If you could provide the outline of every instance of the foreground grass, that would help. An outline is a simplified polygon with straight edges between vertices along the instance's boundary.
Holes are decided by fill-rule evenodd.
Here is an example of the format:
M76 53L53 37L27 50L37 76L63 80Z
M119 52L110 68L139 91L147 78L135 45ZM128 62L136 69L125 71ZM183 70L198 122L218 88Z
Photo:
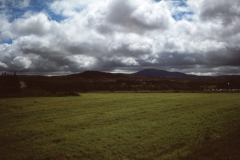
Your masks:
M123 159L127 160L138 159L196 159L196 156L208 159L219 159L224 153L226 157L232 157L239 158L237 153L225 150L226 138L233 135L239 140L237 132L240 125L240 94L195 94L183 93L179 94L169 93L143 93L139 94L129 93L115 93L111 94L84 94L79 97L34 98L0 99L0 159ZM239 143L234 144L228 144L236 150L239 146ZM230 141L235 142L230 137ZM219 152L223 154L216 154Z

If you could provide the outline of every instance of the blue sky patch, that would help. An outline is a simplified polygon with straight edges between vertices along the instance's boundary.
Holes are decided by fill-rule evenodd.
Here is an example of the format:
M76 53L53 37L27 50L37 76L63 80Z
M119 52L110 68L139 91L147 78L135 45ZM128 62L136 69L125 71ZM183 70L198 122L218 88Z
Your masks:
M191 11L189 12L178 12L178 14L175 14L171 16L177 21L184 19L186 16L187 15L192 15L195 13ZM192 21L192 19L190 19L188 18L188 19L185 20Z
M60 15L58 15L53 12L49 9L49 4L54 1L52 0L47 0L43 2L44 1L38 0L31 0L29 5L27 7L23 7L15 6L11 3L7 4L5 4L5 8L2 8L0 11L6 14L8 18L9 22L11 22L18 18L20 18L27 12L39 13L40 12L45 12L51 17L48 17L52 20L58 21L59 22L65 19L65 17ZM1 7L3 4L1 5L0 3Z
M6 40L0 41L0 44L5 44L3 43L12 44L13 42L13 40L11 39ZM0 34L1 34L1 33L0 32Z
M178 6L185 7L187 7L187 5L186 1L182 0L178 1L174 1L179 4L178 5Z
M172 15L172 16L176 21L181 20L185 18L186 20L191 21L193 20L188 18L186 19L187 15L192 15L195 13L192 11L180 11L178 12L177 13ZM188 7L187 2L186 0L180 0L178 1L172 1L172 4L176 7L181 7L186 8Z

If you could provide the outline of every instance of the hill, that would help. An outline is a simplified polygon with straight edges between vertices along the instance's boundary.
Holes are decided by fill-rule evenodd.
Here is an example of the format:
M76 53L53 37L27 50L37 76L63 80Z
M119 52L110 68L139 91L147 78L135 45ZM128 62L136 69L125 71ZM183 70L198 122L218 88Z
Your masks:
M130 76L123 74L119 73L115 74L113 73L109 73L97 71L84 71L86 72L81 72L83 73L69 75L68 77L75 78L91 79L99 80L102 79L116 79L123 78L127 78Z
M185 78L196 77L196 75L189 75L184 73L178 72L171 72L163 70L151 69L144 69L146 70L142 70L138 72L131 74L135 76L151 77L161 77L176 78Z
M19 80L25 82L27 88L23 89L21 94L24 96L27 95L33 96L34 95L39 95L40 93L44 93L43 96L54 95L72 95L72 93L81 92L117 91L160 91L160 92L168 90L169 91L185 91L189 92L196 91L200 92L204 91L217 91L240 92L240 76L209 77L202 76L198 76L190 75L178 72L170 72L162 70L151 69L147 69L131 74L118 74L95 71L86 71L81 73L69 75L57 76L19 76Z

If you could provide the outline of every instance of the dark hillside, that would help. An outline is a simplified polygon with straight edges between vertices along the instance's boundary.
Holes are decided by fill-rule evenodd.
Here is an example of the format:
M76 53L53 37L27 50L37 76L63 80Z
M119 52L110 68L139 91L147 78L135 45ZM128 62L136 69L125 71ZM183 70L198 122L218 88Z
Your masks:
M93 79L97 80L104 79L116 79L123 78L127 78L130 76L123 74L116 74L103 72L97 71L87 71L77 74L75 74L67 76L67 77L76 78L80 78Z
M164 92L167 90L171 92L204 92L202 91L211 92L240 92L240 76L228 76L214 77L198 76L188 75L183 73L177 72L170 72L162 70L149 69L140 71L134 74L118 74L108 73L96 71L87 71L77 74L68 75L60 76L19 76L19 81L26 83L26 88L22 89L24 94L26 90L31 97L30 91L33 92L38 91L38 93L48 93L52 95L61 94L65 94L83 92L108 91L151 91ZM2 78L0 86L0 90L4 90L3 79Z
M184 73L178 72L171 72L163 70L150 69L146 69L141 71L140 71L133 74L135 76L153 77L161 77L176 78L183 78L198 77L194 75L189 75Z

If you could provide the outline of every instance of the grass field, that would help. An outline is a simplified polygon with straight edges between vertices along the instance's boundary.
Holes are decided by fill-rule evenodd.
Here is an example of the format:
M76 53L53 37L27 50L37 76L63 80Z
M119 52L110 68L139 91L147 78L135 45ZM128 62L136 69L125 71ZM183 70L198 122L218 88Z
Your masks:
M240 141L240 94L218 93L220 94L188 93L99 93L89 93L76 97L61 97L0 99L0 159L112 159L130 160L141 159L229 159L239 159Z

